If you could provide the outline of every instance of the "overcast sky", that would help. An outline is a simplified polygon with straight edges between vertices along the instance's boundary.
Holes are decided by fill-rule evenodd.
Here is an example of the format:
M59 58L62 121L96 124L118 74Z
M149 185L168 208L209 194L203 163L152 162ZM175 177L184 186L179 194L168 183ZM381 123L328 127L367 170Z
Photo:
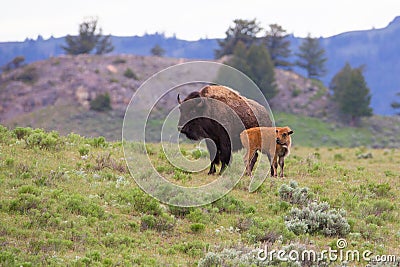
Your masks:
M238 1L232 0L178 0L160 1L142 0L138 1L126 0L70 0L66 1L52 0L8 0L1 3L0 16L0 41L22 41L26 38L35 38L40 34L46 39L51 36L58 37L77 33L79 24L86 18L92 16L97 16L104 33L119 36L143 35L145 33L163 32L168 36L175 34L178 39L196 40L200 38L223 38L227 29L235 18L250 19L256 18L260 22L262 27L267 28L269 24L276 23L282 26L287 32L299 37L304 37L309 33L314 37L329 37L343 32L385 27L391 21L400 14L400 0L382 0L378 1L360 0L245 0Z

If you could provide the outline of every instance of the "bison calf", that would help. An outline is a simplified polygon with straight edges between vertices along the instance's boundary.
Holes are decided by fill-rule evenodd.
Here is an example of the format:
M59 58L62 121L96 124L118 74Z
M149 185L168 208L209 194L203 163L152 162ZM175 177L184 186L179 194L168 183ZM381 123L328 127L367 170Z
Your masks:
M252 160L258 150L267 155L271 166L271 176L277 177L278 159L281 170L280 176L283 177L284 173L284 158L290 154L291 140L290 136L294 132L288 127L256 127L245 130L239 135L243 146L246 149L246 153L244 157L244 161L246 166L246 173L250 176L255 163Z

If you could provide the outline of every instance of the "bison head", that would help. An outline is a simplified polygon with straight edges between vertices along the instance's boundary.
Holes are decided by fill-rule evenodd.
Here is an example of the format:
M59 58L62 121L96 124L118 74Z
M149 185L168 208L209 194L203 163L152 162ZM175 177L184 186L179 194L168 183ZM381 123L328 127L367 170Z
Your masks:
M206 127L209 123L207 118L203 117L206 106L206 99L201 97L200 96L199 92L191 92L182 102L179 97L179 93L177 98L179 104L180 116L178 124L178 130L182 133L186 135L189 139L196 140L207 137L205 130Z

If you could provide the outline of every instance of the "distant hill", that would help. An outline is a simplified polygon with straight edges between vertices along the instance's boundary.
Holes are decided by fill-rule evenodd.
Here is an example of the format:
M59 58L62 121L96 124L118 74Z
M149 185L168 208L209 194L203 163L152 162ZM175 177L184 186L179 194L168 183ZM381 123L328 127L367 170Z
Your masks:
M111 55L122 54L129 54L146 56L151 54L150 51L156 44L160 45L166 52L165 57L177 58L200 59L214 59L214 51L218 46L216 39L201 39L197 41L190 41L182 40L172 37L166 37L162 34L147 34L143 36L122 37L112 36L112 42L115 48ZM65 37L55 38L50 38L45 41L40 35L36 40L28 39L23 42L0 42L0 66L2 66L17 56L22 55L25 57L27 63L45 59L56 56L63 55L65 51L60 47L65 44Z
M322 80L327 87L332 77L348 62L354 67L365 64L365 76L372 93L372 106L376 114L388 115L393 113L390 104L396 92L400 91L400 49L400 17L396 17L386 28L343 33L329 38L321 38L321 43L325 49L328 58L327 67L328 73ZM172 37L166 37L162 34L150 34L142 36L122 37L111 36L115 49L114 54L124 54L149 55L151 48L158 44L166 50L166 57L193 59L213 59L215 50L219 47L216 39L201 39L197 41L190 41L182 40ZM25 57L27 62L32 62L63 54L61 47L64 42L64 38L52 38L45 40L39 36L37 40L26 40L22 42L10 42L0 43L0 67L15 57L21 55ZM302 39L290 35L293 53L297 51ZM304 74L302 70L294 68L295 71Z
M31 63L26 66L0 74L0 123L10 126L25 126L40 127L50 130L57 130L64 134L71 132L76 132L86 136L95 136L102 135L114 140L121 138L122 119L127 106L132 96L143 82L155 73L170 66L187 61L187 59L147 56L125 55L107 55L101 56L95 55L61 56ZM327 89L320 83L307 79L293 72L276 69L276 77L278 93L274 98L268 100L274 112L279 111L323 118L328 117L332 112ZM90 102L99 95L109 93L111 100L112 111L103 113L89 110ZM169 110L176 106L176 93L165 95L160 101L162 110ZM147 94L141 102L152 101L152 94ZM191 88L181 90L182 95L187 94ZM128 69L131 75L126 75ZM199 85L197 90L204 85Z

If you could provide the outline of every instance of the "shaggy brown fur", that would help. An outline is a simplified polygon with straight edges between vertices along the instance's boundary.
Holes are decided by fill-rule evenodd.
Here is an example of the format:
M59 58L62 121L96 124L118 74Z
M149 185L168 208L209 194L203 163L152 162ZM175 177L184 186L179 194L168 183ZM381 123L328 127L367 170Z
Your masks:
M239 135L243 146L246 150L246 153L244 157L244 161L246 166L246 172L250 177L254 164L252 160L258 149L259 150L267 155L271 166L271 176L277 177L278 159L281 170L280 177L284 177L284 158L290 154L291 140L290 136L294 132L288 126L284 127L257 127L245 130Z

